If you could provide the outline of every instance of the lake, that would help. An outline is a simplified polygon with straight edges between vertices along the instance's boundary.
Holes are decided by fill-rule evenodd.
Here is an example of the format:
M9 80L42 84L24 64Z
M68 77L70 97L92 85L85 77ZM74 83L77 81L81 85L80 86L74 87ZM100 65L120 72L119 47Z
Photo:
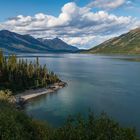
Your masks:
M65 119L69 114L74 115L80 113L86 116L89 109L93 111L97 116L104 111L111 117L117 121L123 126L137 127L138 133L140 133L140 61L132 61L135 60L140 60L140 56L113 56L82 54L49 54L45 55L41 54L39 58L41 65L46 64L49 69L54 71L62 80L68 83L68 86L60 90L55 93L50 94L41 96L31 100L25 105L25 110L28 114L37 119L42 120L49 122L52 126L59 126L63 124ZM34 55L29 56L25 58L33 61L35 59Z

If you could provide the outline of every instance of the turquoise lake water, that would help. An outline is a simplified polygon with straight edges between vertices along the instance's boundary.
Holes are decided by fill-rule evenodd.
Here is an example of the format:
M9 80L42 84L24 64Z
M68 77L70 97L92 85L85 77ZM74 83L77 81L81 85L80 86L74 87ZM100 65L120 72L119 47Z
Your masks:
M117 121L123 126L137 127L138 133L140 133L140 62L136 61L135 62L135 58L140 59L140 56L110 56L82 54L49 54L45 55L41 54L39 58L41 65L46 64L49 69L54 71L62 80L68 83L68 86L60 90L55 93L44 95L31 100L25 105L25 110L28 114L37 119L43 120L48 122L54 126L59 126L63 124L65 119L69 114L74 115L81 112L85 117L89 109L90 109L97 115L104 111L111 117ZM31 56L26 56L26 58L33 61L36 58Z

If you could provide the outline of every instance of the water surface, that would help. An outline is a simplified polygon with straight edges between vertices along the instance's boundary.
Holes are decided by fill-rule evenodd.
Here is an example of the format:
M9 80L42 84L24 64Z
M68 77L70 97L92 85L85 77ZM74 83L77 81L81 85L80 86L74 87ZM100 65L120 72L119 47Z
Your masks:
M140 56L110 56L78 54L50 54L46 55L40 55L40 64L47 64L48 68L52 70L60 76L60 78L68 83L68 86L60 90L55 93L42 96L32 100L26 105L25 111L30 115L37 119L48 121L51 125L56 126L62 125L66 117L70 114L74 115L79 112L85 115L87 114L89 107L96 115L104 111L111 117L120 122L124 126L136 127L140 133L140 75L140 62L136 61L128 61L133 59L136 60L140 59ZM25 59L34 60L35 58L28 55Z

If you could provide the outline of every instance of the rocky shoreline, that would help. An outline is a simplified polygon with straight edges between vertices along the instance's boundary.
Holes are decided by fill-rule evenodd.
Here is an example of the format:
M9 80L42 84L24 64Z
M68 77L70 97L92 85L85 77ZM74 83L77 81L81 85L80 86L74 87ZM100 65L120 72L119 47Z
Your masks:
M28 100L32 99L45 94L52 93L66 86L68 84L64 82L58 82L56 83L55 83L51 85L47 86L49 87L36 89L27 90L23 92L16 95L14 101L15 99L14 103L15 102L17 106L21 106L25 104Z

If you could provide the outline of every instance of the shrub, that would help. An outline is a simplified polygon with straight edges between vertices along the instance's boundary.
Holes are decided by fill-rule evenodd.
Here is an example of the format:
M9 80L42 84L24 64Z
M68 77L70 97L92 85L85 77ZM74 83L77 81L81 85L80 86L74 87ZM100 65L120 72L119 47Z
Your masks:
M3 100L4 101L0 101L0 140L139 140L134 129L128 128L124 128L120 127L120 125L111 119L105 114L101 114L101 116L97 117L96 117L91 113L89 114L88 119L85 119L80 115L75 119L71 117L68 118L66 122L62 127L58 128L52 128L48 125L45 123L38 121L34 120L26 115L23 111L20 111L15 108L15 106Z

